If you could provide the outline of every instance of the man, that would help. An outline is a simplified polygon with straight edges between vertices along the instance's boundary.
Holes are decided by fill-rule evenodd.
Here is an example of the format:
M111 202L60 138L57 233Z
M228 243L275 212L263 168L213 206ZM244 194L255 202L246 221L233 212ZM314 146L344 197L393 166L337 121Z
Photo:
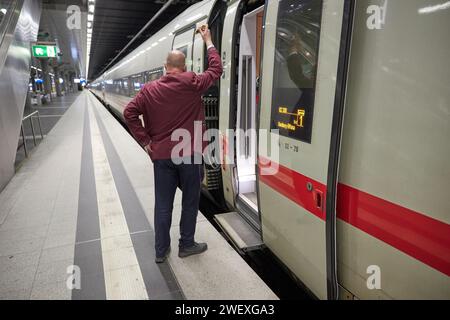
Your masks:
M183 258L191 255L200 254L207 250L207 243L195 243L194 237L199 204L203 168L200 161L191 161L194 157L194 149L201 153L195 146L194 136L201 139L202 134L193 135L198 126L196 122L202 124L203 132L205 119L201 96L222 75L222 66L220 57L212 42L210 31L206 25L198 29L207 47L209 67L204 73L198 75L192 72L186 72L185 57L181 51L174 50L168 54L165 66L166 74L158 80L148 83L127 106L124 111L124 117L129 128L136 139L147 151L154 163L155 189L155 237L156 263L164 263L170 252L170 231L174 198L178 185L182 190L182 212L180 224L179 257ZM190 144L195 148L185 148L181 155L176 159L172 159L172 150L179 143L171 139L172 135L178 128L190 133ZM144 127L139 117L143 115Z

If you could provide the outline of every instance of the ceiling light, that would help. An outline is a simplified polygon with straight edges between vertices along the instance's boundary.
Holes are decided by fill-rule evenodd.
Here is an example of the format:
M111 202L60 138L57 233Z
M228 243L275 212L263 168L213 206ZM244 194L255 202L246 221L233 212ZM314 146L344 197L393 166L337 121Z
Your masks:
M436 12L441 10L445 10L450 8L450 1L447 1L447 2L440 4L432 6L422 8L418 10L419 14L427 14Z
M197 14L193 16L192 16L187 19L186 18L186 22L192 22L196 20L202 16L201 14Z
M92 22L94 18L94 15L90 13L88 15L88 21L91 21Z

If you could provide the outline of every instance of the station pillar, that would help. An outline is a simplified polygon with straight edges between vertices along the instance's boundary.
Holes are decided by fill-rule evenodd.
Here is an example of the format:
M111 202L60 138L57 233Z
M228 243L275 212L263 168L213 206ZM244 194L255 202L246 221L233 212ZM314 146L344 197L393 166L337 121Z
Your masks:
M75 74L72 72L69 73L69 78L70 86L73 94L76 90L75 89L74 78L75 80Z
M66 81L66 80L64 76L64 72L62 71L61 70L58 74L58 79L62 79L63 81L63 83L61 85L61 89L65 94L65 95L67 94Z
M59 68L57 67L53 67L54 72L54 79L55 83L56 91L58 97L62 96L61 83L60 85L59 78Z
M50 103L51 100L52 102L52 97L51 93L52 89L51 77L49 73L50 73L50 69L49 67L48 60L44 59L40 59L41 67L43 76L44 86L44 92L47 97L48 97Z
M71 92L70 83L70 78L67 72L65 72L62 74L63 80L64 78L65 88L67 93Z

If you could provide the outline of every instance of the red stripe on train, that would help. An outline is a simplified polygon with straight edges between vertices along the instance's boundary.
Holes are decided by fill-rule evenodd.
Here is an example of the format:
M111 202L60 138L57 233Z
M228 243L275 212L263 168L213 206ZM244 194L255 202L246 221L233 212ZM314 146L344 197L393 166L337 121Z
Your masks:
M326 186L321 183L311 179L295 171L264 158L260 158L259 165L259 174L260 172L259 180L283 195L307 210L321 219L325 221L326 219L325 202L326 204L325 198L327 190ZM318 209L313 193L307 190L307 186L308 182L312 184L313 189L322 192L323 196L323 209ZM279 166L274 175L264 175L261 173L265 171L267 172L271 165Z
M450 276L450 225L446 223L432 218L343 184L338 185L337 217L357 228L441 272ZM324 212L318 214L310 193L306 188L307 182L313 182L314 188L318 188L326 194L326 186L284 166L279 165L279 172L273 175L261 175L259 180L323 220L327 219ZM260 166L263 170L269 165L263 165L260 160ZM259 159L266 163L267 159Z
M417 212L411 210L343 184L339 184L338 189L337 214L338 218L384 242L449 276L450 276L450 225Z

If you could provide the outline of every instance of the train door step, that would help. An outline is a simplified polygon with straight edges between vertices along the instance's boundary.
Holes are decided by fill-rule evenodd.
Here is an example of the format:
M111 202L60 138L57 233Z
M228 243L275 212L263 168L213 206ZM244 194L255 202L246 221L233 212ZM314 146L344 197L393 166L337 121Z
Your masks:
M255 250L261 249L264 245L260 235L255 230L238 212L230 212L228 213L218 214L214 216L215 221L217 222L225 234L227 238L229 238L238 251L242 253Z

